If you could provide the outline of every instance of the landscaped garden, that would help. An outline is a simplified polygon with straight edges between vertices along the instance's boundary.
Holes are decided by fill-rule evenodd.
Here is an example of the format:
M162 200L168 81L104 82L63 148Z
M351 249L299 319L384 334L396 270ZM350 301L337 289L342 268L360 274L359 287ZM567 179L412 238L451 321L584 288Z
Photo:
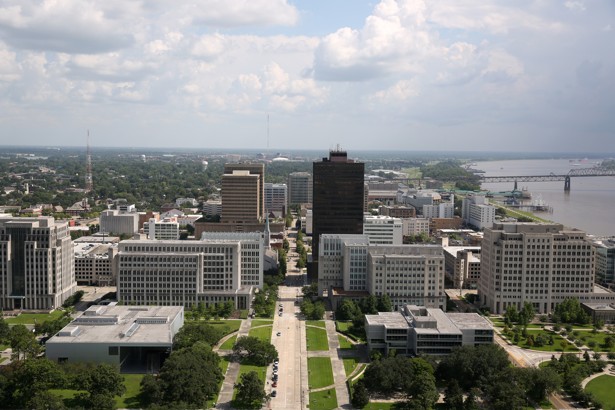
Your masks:
M334 382L331 361L329 357L308 357L308 371L309 389L316 389L332 385Z
M316 392L310 392L309 397L309 406L310 410L331 410L337 408L337 401L336 392L334 388Z
M360 361L360 358L356 358L354 357L352 358L346 358L342 359L343 361L346 376L349 377L358 365Z
M307 321L306 322L306 326L313 326L317 327L324 328L326 327L325 322L322 320L309 320Z
M255 319L251 321L251 328L252 328L265 325L271 325L273 324L273 320L269 319Z
M233 335L223 343L222 344L220 347L221 350L231 350L237 339L237 335Z
M312 327L306 327L307 350L310 351L325 351L329 349L327 334L326 330L322 328Z
M42 323L45 321L54 320L60 318L65 312L61 310L55 310L50 313L46 314L30 313L23 313L15 317L6 317L5 319L6 323L14 325L15 324L31 324Z
M339 335L338 336L339 344L341 349L354 349L355 347L345 336Z

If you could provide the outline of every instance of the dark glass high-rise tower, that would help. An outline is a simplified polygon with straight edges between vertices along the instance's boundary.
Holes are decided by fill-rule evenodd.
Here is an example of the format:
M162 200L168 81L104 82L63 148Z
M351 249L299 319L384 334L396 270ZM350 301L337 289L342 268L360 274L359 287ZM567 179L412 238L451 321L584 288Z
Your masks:
M338 150L330 151L329 158L325 158L320 162L313 162L313 222L312 263L308 273L310 281L317 280L318 273L319 235L326 233L339 234L363 234L364 170L364 164L348 159L346 151Z

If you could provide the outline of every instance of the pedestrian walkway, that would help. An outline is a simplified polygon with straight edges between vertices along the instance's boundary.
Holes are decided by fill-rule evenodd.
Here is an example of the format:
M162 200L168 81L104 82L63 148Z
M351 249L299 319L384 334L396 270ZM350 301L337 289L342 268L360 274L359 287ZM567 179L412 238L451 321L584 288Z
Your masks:
M615 368L612 364L608 364L604 369L602 372L596 373L588 377L581 382L581 386L584 390L586 386L591 380L592 380L600 376L605 375L611 376L615 377Z
M331 362L338 405L339 408L350 408L350 399L347 387L346 386L346 377L343 360L341 358L338 353L340 346L335 326L335 322L328 320L325 323L328 339Z
M228 366L218 399L216 407L218 409L232 409L231 403L233 398L234 387L239 373L240 366L238 362L231 361ZM251 327L251 319L244 319L237 333L237 337L247 336Z

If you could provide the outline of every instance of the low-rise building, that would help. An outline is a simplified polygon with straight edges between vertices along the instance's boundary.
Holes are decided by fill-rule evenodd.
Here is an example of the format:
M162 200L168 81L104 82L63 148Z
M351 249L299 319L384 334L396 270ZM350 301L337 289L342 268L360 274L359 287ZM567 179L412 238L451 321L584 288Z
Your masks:
M410 218L402 218L402 232L403 236L414 236L418 235L422 233L429 235L430 231L430 220L426 218L417 218L414 217Z
M367 342L370 350L377 350L387 355L394 350L397 354L410 355L439 355L448 354L455 348L462 346L474 346L493 343L493 329L491 325L486 319L475 313L446 313L439 309L413 305L405 305L401 311L395 312L380 312L376 315L365 315L365 326Z
M118 250L118 245L110 243L98 243L74 242L75 266L75 278L78 285L114 286L116 282L117 273L114 258Z
M377 245L377 244L388 245L401 245L403 240L403 226L401 218L396 218L384 216L377 216L367 215L364 217L363 228L363 234L368 236L370 244Z
M90 362L110 364L119 367L121 372L136 373L157 373L172 349L174 336L184 324L184 308L180 306L107 306L93 305L46 342L46 358L61 363Z
M148 239L165 240L175 240L179 239L180 233L177 217L168 217L161 220L151 219L143 226L144 233Z
M131 236L139 232L139 214L133 211L109 210L101 211L100 220L100 232L104 232L108 234L122 235L122 234Z

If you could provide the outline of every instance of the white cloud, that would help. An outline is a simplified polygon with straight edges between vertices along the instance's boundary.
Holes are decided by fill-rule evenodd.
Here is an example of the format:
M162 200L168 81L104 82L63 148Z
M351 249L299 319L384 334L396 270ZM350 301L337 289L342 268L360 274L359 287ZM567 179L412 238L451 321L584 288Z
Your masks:
M297 9L285 0L203 0L195 4L188 3L186 9L190 11L194 22L197 24L203 24L220 27L249 26L265 26L278 25L289 26L297 23L299 16Z
M566 8L567 8L572 11L581 11L581 12L586 10L586 7L583 1L573 0L569 0L564 3Z

